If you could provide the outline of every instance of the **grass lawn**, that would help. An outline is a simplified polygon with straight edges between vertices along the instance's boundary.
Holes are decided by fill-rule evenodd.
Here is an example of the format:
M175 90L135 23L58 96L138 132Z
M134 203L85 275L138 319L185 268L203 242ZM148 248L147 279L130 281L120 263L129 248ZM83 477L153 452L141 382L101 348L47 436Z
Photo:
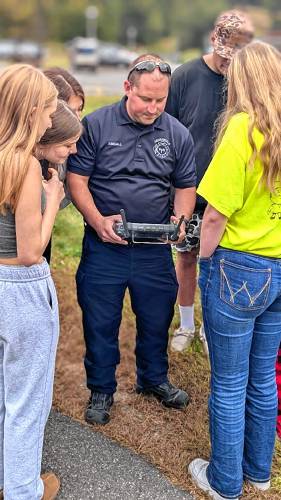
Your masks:
M83 116L103 106L114 103L120 100L121 96L119 95L115 95L117 96L87 96L85 106L85 108L83 112Z

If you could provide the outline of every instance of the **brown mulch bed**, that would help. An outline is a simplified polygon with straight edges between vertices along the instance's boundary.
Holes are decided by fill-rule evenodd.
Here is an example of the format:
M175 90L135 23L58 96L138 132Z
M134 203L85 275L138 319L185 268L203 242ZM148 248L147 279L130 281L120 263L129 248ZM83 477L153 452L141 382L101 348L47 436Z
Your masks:
M191 397L191 403L185 411L166 409L156 400L137 395L134 390L135 378L135 367L134 346L135 332L134 319L130 311L129 301L127 297L124 308L120 336L121 362L117 370L118 390L115 396L115 403L112 410L110 423L105 426L87 426L130 448L147 459L156 466L175 484L191 492L199 500L207 498L191 483L186 471L186 465L195 457L208 458L209 450L207 404L209 369L207 359L199 352L192 351L185 354L170 354L170 380L187 391ZM57 269L54 273L60 304L61 334L58 351L54 397L54 407L61 412L86 425L83 418L85 405L88 398L88 391L85 386L85 376L83 363L84 345L80 312L76 299L74 276L72 271ZM246 486L243 498L250 500L267 499L276 500L280 499L280 494L271 489L270 493L260 494Z

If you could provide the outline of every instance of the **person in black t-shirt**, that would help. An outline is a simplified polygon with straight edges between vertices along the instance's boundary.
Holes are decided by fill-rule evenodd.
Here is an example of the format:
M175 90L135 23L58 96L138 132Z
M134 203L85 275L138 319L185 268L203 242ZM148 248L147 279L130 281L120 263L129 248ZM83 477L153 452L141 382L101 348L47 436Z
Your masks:
M239 11L228 11L223 13L217 18L211 37L213 52L207 54L200 58L189 62L182 65L174 71L166 107L167 112L178 119L191 132L194 142L197 173L197 185L199 184L211 160L216 120L223 109L225 100L224 89L224 80L232 55L240 48L252 40L253 34L253 27L249 18ZM175 351L182 351L190 345L195 333L194 314L194 302L196 286L196 270L201 220L206 204L205 200L197 194L195 211L188 227L185 242L175 246L178 252L176 268L179 285L178 300L180 316L180 327L175 331L171 344L171 349ZM202 323L199 336L203 343L204 351L208 354L208 348Z

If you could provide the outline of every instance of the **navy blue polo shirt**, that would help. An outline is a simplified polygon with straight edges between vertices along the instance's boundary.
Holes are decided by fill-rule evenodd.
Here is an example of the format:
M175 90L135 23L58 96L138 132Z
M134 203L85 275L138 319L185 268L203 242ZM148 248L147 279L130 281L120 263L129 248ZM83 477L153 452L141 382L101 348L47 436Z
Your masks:
M125 208L128 222L163 223L169 222L169 199L171 186L178 188L188 188L196 185L196 179L193 140L188 130L173 117L164 112L152 125L143 125L133 122L126 111L126 96L118 103L104 107L86 116L83 120L84 131L77 144L77 153L69 157L68 164L68 170L76 174L89 177L89 189L92 195L96 206L103 216L119 214L121 208Z

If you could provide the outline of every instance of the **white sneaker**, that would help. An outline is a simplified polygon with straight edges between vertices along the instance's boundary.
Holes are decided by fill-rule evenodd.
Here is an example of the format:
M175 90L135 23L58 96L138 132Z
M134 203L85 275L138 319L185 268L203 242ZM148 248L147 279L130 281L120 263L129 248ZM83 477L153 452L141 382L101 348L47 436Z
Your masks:
M203 322L200 327L199 334L199 338L202 343L203 349L206 356L209 356L209 352L208 345L205 332L204 326Z
M171 343L171 349L172 351L181 352L186 349L190 346L193 339L194 338L195 328L184 328L180 327L174 332L173 337Z
M193 480L200 489L208 493L210 497L211 497L215 500L226 500L227 497L223 497L214 490L212 488L208 481L206 474L206 470L209 464L209 462L203 459L197 458L190 463L188 467L188 471L191 476ZM239 498L237 497L230 500L239 500Z
M247 479L247 482L253 486L257 489L262 491L266 491L266 490L270 489L271 485L271 484L270 480L265 482L256 482L249 479Z

